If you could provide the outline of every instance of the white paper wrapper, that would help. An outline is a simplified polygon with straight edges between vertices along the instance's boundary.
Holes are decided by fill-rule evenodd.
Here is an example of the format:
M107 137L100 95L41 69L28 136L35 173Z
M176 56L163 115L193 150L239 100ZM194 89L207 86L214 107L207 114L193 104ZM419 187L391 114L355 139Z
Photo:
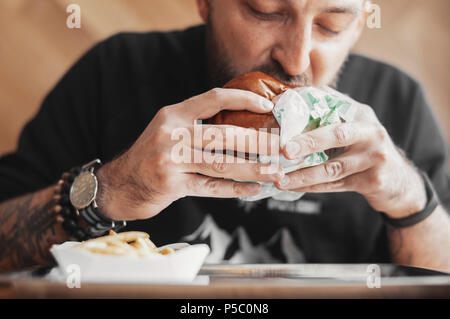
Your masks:
M295 90L289 90L278 96L273 111L273 113L280 127L280 144L282 147L291 139L302 132L309 122L310 110L300 95Z
M193 281L210 251L210 248L204 244L191 245L183 243L172 244L161 247L170 247L177 250L171 254L167 255L154 254L149 257L127 257L97 254L81 249L72 247L79 242L66 242L60 245L53 245L50 251L58 263L59 275L65 278L73 271L73 264L80 270L80 278L81 282L116 282L139 283L158 283L171 284L190 283Z
M323 90L313 87L305 87L288 90L282 94L274 98L275 107L274 105L273 113L280 127L280 146L284 147L289 140L303 132L308 131L324 126L344 121L351 122L356 112L356 108L350 99L344 95L332 89ZM323 152L319 152L308 155L304 158L295 160L288 160L281 154L279 156L260 156L258 161L266 163L272 163L279 164L284 170L286 174L304 167L308 167L318 165L328 160L328 156ZM288 191L281 191L274 186L273 183L259 183L262 184L262 191L256 196L240 198L246 201L254 201L270 197L278 200L289 201L299 200L305 193L300 193Z

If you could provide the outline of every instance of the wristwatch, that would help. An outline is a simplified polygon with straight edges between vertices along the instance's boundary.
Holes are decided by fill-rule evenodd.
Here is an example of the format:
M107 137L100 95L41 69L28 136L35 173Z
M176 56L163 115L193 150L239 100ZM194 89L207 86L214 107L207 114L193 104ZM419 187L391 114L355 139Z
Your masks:
M96 200L98 189L98 181L94 171L102 166L100 159L96 159L82 166L80 172L74 179L70 189L69 196L70 204L74 207L76 214L82 218L90 227L87 231L88 235L93 236L98 236L110 230L117 230L126 226L126 221L117 221L104 216L100 211L96 202Z

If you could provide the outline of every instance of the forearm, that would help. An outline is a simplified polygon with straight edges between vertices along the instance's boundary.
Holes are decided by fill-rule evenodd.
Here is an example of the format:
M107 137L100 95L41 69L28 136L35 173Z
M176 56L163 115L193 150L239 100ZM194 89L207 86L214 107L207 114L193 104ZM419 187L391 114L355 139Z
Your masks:
M400 264L428 268L443 271L450 272L450 219L447 213L442 206L438 206L434 212L425 220L413 226L399 229L395 229L388 225L388 235L390 246L391 254L393 262Z
M60 243L69 239L62 227L62 224L57 221L57 212L53 211L54 186L43 190L1 203L0 206L0 271L5 271L16 270L36 265L44 265L53 263L49 250L52 244Z

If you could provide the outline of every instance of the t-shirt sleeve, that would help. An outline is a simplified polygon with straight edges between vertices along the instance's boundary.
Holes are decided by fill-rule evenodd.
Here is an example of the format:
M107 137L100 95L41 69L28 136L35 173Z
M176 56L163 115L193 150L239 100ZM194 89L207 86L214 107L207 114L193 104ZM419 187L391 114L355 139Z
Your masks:
M405 136L407 136L405 150L408 156L414 163L417 167L426 172L432 181L437 192L441 203L446 209L450 213L450 174L448 168L448 145L435 117L428 103L422 86L414 82L414 88L410 97L410 101L407 112L411 115L406 126L407 130Z
M99 117L101 74L101 64L99 52L103 44L101 43L91 49L77 62L71 68L45 98L36 116L26 124L20 135L17 148L14 152L3 155L0 159L0 202L31 192L39 190L56 182L61 174L70 168L94 159L97 152L97 139L99 127Z

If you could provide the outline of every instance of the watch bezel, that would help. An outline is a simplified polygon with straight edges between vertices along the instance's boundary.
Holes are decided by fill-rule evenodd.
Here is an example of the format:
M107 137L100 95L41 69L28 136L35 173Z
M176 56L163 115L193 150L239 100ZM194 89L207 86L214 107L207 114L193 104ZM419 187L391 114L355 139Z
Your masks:
M86 171L82 171L74 180L71 186L69 196L70 201L73 206L78 210L83 209L91 205L95 200L97 194L98 188L98 181L95 175L90 169ZM86 190L90 193L84 194L83 198L89 196L86 200L85 198L82 199L75 197L75 189L80 186L78 184L82 178L86 178L86 176L93 180L93 184L92 189Z

